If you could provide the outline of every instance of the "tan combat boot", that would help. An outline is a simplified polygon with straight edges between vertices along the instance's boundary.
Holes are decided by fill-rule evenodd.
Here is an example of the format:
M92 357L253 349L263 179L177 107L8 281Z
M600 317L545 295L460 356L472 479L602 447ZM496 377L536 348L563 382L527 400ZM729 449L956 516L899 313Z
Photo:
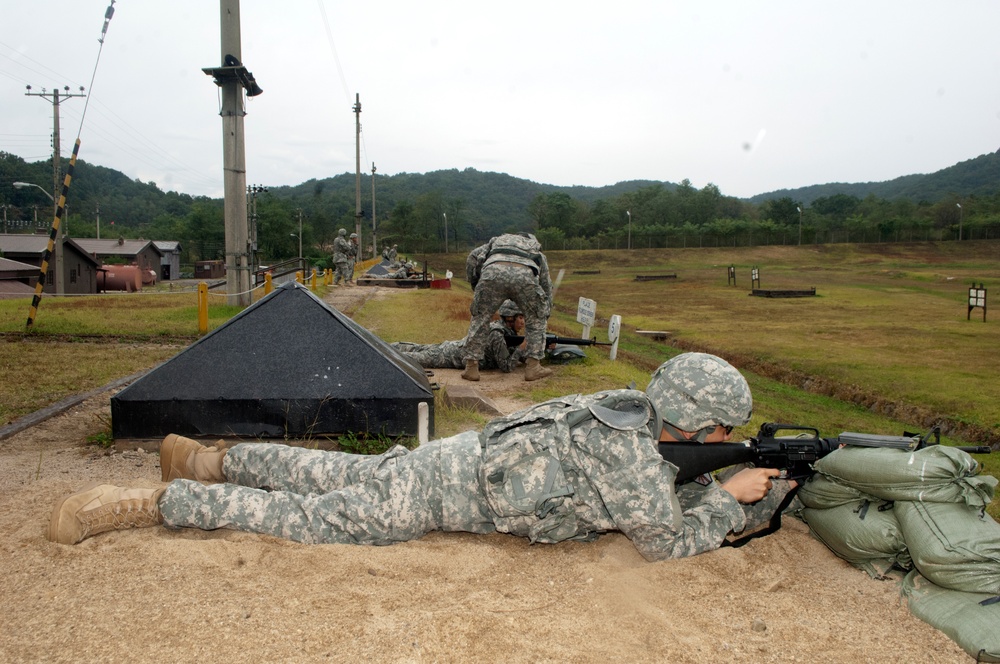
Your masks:
M153 526L164 522L158 508L158 500L165 489L129 489L108 485L93 484L65 497L56 504L51 516L47 536L50 541L63 544L75 544L90 536L113 530Z
M527 358L524 377L525 381L532 381L548 377L553 374L553 370L541 366L539 360L535 358Z
M189 479L209 483L218 483L226 481L222 468L223 459L227 449L225 442L220 440L211 446L205 446L192 439L170 433L162 442L160 448L161 481L167 482L177 479Z
M466 366L465 370L461 375L462 378L470 381L479 381L480 379L478 361L476 360L466 360Z

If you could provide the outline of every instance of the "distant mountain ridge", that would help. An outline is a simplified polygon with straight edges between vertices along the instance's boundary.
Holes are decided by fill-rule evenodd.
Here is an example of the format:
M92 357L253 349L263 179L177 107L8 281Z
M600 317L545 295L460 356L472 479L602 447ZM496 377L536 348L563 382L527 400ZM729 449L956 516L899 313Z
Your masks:
M624 194L656 186L676 191L677 183L634 179L600 187L546 185L506 174L467 168L378 176L376 182L376 211L383 219L399 202L419 206L422 199L439 199L438 208L461 217L462 223L486 232L499 228L522 228L530 226L529 206L538 194L562 193L585 204L614 199ZM818 198L844 194L862 199L870 195L886 200L903 199L932 204L950 196L1000 196L1000 151L978 156L930 174L905 175L885 182L849 183L829 183L763 193L744 200L754 204L787 197L808 206ZM188 214L197 202L214 203L220 200L162 191L153 183L130 179L121 172L79 160L69 200L76 214L94 209L99 203L103 219L128 227L144 225L163 213L179 217ZM355 202L355 173L345 173L296 185L269 187L272 194L307 210L327 209L326 215L336 219L353 219ZM39 202L38 192L13 190L11 181L46 182L52 178L48 161L28 163L15 155L0 152L0 203L26 209ZM371 174L361 173L363 215L369 217L372 187Z
M949 195L970 196L991 196L1000 193L1000 149L954 165L930 174L907 175L883 182L849 183L832 183L808 186L795 189L783 189L757 195L747 199L752 203L759 204L768 200L788 197L808 205L818 198L841 194L850 195L862 199L871 194L886 200L905 199L915 202L935 202Z

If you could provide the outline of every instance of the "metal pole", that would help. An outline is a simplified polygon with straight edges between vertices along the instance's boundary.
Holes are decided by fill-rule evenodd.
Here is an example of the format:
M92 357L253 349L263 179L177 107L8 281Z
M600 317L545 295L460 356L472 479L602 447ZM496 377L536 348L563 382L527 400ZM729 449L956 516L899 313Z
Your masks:
M372 239L373 257L378 256L376 226L375 189L375 181L376 167L373 161L372 166L372 206L371 210L372 220Z
M447 217L446 213L443 213L444 221L445 248L445 254L449 253L448 246L448 228Z

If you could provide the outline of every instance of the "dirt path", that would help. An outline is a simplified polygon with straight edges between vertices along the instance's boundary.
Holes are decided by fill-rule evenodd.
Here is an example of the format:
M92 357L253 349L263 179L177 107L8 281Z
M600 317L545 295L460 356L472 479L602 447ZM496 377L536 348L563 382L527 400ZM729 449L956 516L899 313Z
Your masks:
M94 481L154 487L159 481L158 457L144 452L109 453L85 444L86 435L105 429L110 392L0 442L0 546L4 572L0 577L0 662L138 661L142 662L373 661L383 662L548 661L601 662L971 662L951 640L912 616L899 599L895 583L874 581L836 558L799 523L789 519L782 531L738 549L725 549L684 560L647 564L624 537L611 533L595 542L532 546L522 539L500 535L432 534L420 540L383 548L336 545L311 546L231 531L175 531L153 528L100 535L75 546L54 545L43 537L51 507L59 496ZM339 308L379 293L341 287L332 299ZM485 393L504 390L503 380L481 382Z

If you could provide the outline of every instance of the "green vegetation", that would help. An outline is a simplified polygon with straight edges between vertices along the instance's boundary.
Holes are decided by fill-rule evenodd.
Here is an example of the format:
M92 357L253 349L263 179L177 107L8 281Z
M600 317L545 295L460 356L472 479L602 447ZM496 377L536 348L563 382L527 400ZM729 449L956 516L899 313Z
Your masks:
M1000 237L1000 153L984 155L929 175L909 175L884 183L826 184L763 194L748 200L727 196L711 183L697 190L690 182L628 181L605 187L559 187L472 169L378 177L378 237L381 242L398 243L404 256L449 249L464 252L499 233L514 230L533 230L547 250L697 247L743 247L763 245L861 243L987 239ZM222 201L159 191L155 184L133 181L119 172L79 161L69 197L72 213L64 225L73 237L94 237L97 229L93 211L101 202L103 235L180 241L183 265L225 256ZM294 186L275 187L255 196L259 258L265 264L297 256L300 219L303 251L313 265L326 266L337 228L355 228L355 175L343 174ZM28 163L14 155L0 152L0 181L48 182L52 174L49 162ZM0 189L0 204L6 205L14 232L25 232L40 192ZM369 209L361 224L362 246L370 245L372 223ZM361 174L362 191L372 190L371 175Z

